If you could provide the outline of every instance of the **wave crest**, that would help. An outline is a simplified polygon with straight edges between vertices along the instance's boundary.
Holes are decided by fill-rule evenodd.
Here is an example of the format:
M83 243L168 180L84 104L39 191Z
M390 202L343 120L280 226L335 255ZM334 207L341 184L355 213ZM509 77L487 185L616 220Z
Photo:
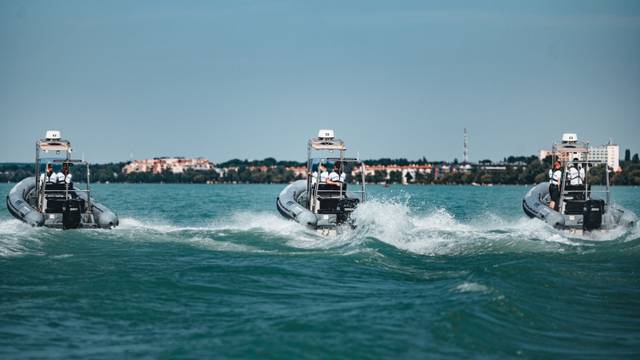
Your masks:
M172 223L162 219L142 219L130 217L121 218L119 227L112 230L73 230L75 234L86 233L91 240L115 239L123 241L179 242L218 251L272 251L289 252L297 250L310 250L329 251L345 255L363 252L379 252L381 243L402 251L422 255L468 255L488 253L552 251L557 252L591 250L601 241L616 240L627 242L640 239L640 225L636 223L631 229L623 228L607 233L589 234L581 237L569 236L550 227L541 221L521 217L510 219L489 213L474 217L460 218L443 208L434 208L428 211L418 211L408 205L410 199L396 200L383 200L373 199L359 206L353 215L357 228L344 230L336 236L325 237L293 221L285 219L275 212L241 211L197 225ZM6 257L41 251L41 242L62 236L63 231L33 228L17 220L0 220L0 256Z
M478 218L458 220L455 215L440 207L428 213L416 213L403 202L373 200L359 206L354 215L358 226L362 228L360 234L371 237L399 249L422 255L453 255L492 252L525 251L564 251L567 246L593 246L593 244L568 237L540 221L528 219L523 217L512 220L507 220L494 214L486 214ZM618 238L620 234L614 234L612 238Z

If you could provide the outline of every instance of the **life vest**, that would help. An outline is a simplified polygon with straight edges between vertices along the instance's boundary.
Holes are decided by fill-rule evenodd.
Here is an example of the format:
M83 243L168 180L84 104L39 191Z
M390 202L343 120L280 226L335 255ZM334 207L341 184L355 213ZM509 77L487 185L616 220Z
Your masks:
M551 185L559 186L562 176L562 171L560 170L550 171L549 181Z
M61 172L57 174L57 182L58 184L71 183L72 176L70 173L65 175L65 174Z
M41 182L48 183L55 183L57 180L57 174L55 173L48 174L45 172L46 173L42 174L40 178Z
M569 177L568 179L571 185L581 185L583 180L579 170L577 168L573 167L569 169Z

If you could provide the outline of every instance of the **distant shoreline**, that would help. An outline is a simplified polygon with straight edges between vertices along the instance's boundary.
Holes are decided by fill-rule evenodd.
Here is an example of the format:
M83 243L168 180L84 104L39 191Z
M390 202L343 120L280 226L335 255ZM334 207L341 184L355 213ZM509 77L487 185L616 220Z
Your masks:
M551 164L551 157L540 160L535 156L509 156L499 163L495 163L485 160L475 164L464 164L457 161L449 162L431 162L424 158L413 161L405 159L388 159L366 160L365 180L367 184L452 185L486 186L499 185L531 185L546 181ZM90 164L90 183L96 183L191 184L287 184L307 177L306 164L292 161L278 161L272 157L261 160L243 160L235 159L201 169L183 168L163 168L131 169L128 162L97 164ZM610 174L612 186L628 185L635 186L640 185L640 162L635 155L633 160L620 161L621 171ZM15 183L34 174L34 165L30 163L0 163L0 183L11 182ZM588 175L590 184L605 184L605 168L601 166L591 168ZM72 167L73 179L78 183L86 181L86 168L82 166ZM354 183L361 178L360 167L345 169L348 183Z

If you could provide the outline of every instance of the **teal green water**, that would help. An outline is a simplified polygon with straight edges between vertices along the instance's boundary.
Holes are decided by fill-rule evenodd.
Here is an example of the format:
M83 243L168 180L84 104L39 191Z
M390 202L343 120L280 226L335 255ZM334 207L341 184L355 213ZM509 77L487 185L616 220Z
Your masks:
M95 185L96 198L119 213L122 225L114 230L63 231L31 228L11 218L5 207L0 212L0 359L55 358L287 358L454 358L640 358L640 232L638 227L595 237L566 238L538 221L525 218L520 207L526 187L491 187L419 186L369 187L370 201L356 212L357 229L327 240L278 215L274 202L283 185L136 185ZM614 199L640 215L640 188L614 188ZM0 193L7 194L11 185L3 184Z

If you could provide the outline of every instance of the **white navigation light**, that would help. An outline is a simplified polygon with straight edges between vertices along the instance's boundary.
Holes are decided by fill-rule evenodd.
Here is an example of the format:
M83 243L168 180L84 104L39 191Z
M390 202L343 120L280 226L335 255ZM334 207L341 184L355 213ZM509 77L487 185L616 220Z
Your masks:
M574 142L578 141L578 139L577 134L573 133L564 133L562 136L562 141L565 142Z
M319 132L318 137L322 139L332 139L335 137L334 134L334 130L328 129L321 129Z
M46 132L46 139L51 140L58 140L61 138L61 134L60 131L56 130L49 130L47 131Z

